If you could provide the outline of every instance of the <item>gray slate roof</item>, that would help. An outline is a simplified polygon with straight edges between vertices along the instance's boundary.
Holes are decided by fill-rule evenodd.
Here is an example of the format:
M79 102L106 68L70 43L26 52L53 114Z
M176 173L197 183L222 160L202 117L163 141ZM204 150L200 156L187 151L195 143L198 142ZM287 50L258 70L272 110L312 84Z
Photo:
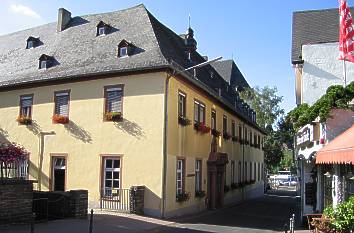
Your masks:
M228 82L231 87L236 88L238 89L236 90L243 90L250 87L246 80L233 60L222 60L224 61L220 61L213 63L212 64L212 65L217 72L224 78L226 82Z
M62 78L71 76L138 69L158 67L168 65L166 58L162 55L158 42L151 24L149 14L143 5L124 10L109 13L90 15L79 17L74 17L71 21L68 28L61 32L56 32L57 23L52 23L7 35L0 36L0 86L29 81ZM130 41L142 51L129 57L117 58L117 46L123 39ZM38 70L38 59L42 54L46 54L55 58L58 64L46 70ZM116 31L104 36L96 36L96 26L101 20L111 25ZM38 37L43 44L33 49L26 49L26 41L29 36Z
M301 55L302 53L302 45L309 44L313 44L335 42L339 42L339 16L338 7L333 9L329 9L306 11L294 12L293 15L292 38L292 63L294 64L302 61ZM353 12L354 7L349 9Z
M141 4L131 8L114 12L76 17L72 18L65 30L57 32L57 22L6 35L0 37L0 89L24 84L63 79L88 78L103 74L110 74L129 71L138 71L162 68L171 68L181 70L206 61L198 52L193 52L191 56L193 61L188 60L185 51L185 42L181 37L162 24ZM210 65L198 68L196 78L191 78L190 73L183 75L189 78L191 82L199 86L241 117L263 132L251 119L250 112L246 110L247 106L240 100L236 91L228 87L229 83ZM117 57L118 45L123 39L130 42L137 47L136 51L133 55L122 58ZM48 69L38 69L39 57L43 54L54 57L58 64ZM97 24L101 21L108 24L113 28L112 32L104 36L96 36ZM26 49L26 41L30 36L38 38L42 44L32 49ZM220 88L222 90L221 95L217 95ZM234 107L237 100L237 108Z

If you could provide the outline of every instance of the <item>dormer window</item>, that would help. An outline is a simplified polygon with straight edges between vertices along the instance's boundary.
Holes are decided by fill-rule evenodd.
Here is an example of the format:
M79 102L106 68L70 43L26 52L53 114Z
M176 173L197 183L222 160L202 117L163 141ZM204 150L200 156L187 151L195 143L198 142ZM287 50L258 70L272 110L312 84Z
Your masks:
M29 37L27 40L26 50L27 49L29 49L37 47L39 43L39 38Z
M109 24L107 24L102 21L101 20L97 26L97 34L95 35L99 36L106 35L109 33L109 28L110 28Z
M39 69L47 69L51 67L53 63L53 57L43 54L39 59Z
M128 48L126 47L123 47L119 48L119 51L120 57L123 57L128 55Z
M133 44L125 40L123 40L119 43L118 48L118 57L124 57L132 55L133 50L134 46Z

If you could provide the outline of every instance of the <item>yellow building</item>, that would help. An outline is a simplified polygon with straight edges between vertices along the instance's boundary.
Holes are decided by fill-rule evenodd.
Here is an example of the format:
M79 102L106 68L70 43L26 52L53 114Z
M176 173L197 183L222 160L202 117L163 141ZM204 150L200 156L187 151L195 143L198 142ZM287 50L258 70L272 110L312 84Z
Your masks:
M196 42L193 37L193 31L190 27L184 36L179 36L163 25L142 5L115 12L77 17L71 17L71 13L64 9L59 9L58 22L7 35L0 36L0 69L2 74L0 78L0 142L17 142L31 152L28 162L28 178L38 181L35 188L39 190L61 190L88 189L90 207L102 207L102 200L111 200L121 204L128 194L126 190L133 186L145 186L144 203L144 214L162 217L169 217L203 210L208 207L217 208L225 204L237 202L263 194L263 169L264 157L262 149L263 131L257 126L255 113L239 99L236 88L245 87L247 82L241 77L237 80L227 78L216 65L206 65L191 72L184 69L207 61L196 52ZM113 208L129 208L115 204ZM236 65L229 61L232 70Z

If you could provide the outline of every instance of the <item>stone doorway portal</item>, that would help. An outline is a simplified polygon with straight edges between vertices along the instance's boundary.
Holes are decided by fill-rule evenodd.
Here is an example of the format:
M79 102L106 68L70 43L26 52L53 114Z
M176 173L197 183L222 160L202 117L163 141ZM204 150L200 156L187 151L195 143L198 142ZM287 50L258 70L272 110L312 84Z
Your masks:
M208 199L208 208L213 209L222 207L224 203L224 195L225 177L226 165L228 162L228 154L224 153L217 152L217 142L215 137L213 137L211 145L211 151L207 162L208 168L208 191L207 195Z

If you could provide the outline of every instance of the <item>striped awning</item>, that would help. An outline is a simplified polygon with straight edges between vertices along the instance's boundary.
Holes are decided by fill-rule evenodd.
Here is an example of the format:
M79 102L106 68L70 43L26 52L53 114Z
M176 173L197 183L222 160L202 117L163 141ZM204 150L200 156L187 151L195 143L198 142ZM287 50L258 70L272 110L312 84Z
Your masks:
M317 152L316 157L316 164L354 164L354 124L352 127L345 131L345 132L338 136L325 146Z

